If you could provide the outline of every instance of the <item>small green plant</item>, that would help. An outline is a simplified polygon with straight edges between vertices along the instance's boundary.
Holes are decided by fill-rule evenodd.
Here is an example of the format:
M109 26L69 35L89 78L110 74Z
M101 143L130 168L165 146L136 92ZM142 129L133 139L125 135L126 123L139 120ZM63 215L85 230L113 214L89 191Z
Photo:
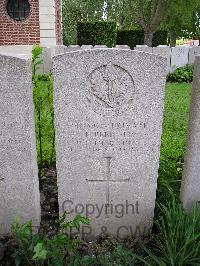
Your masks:
M189 83L193 81L193 67L194 69L193 65L190 65L188 64L183 67L177 68L174 73L169 74L167 77L167 81L170 82L175 82L180 83L184 82Z
M50 239L40 234L33 234L32 227L32 221L28 221L27 223L21 225L17 219L12 225L12 235L15 242L15 249L12 256L14 257L16 265L53 265L58 266L67 265L72 261L74 256L76 256L76 251L81 242L81 238L72 238L67 232L75 228L77 232L81 232L80 231L81 224L89 224L89 220L79 215L78 215L71 221L66 222L66 214L62 214L64 215L58 221L60 229L58 233L54 237Z
M154 235L150 249L143 245L142 246L147 255L145 258L140 258L141 262L145 265L161 265L165 266L172 265L182 266L187 265L199 265L200 259L200 230L199 232L200 224L200 210L198 205L195 205L190 214L186 213L181 204L174 200L166 206L161 205L161 210L163 214L156 222L157 229L159 233L158 235Z
M33 78L34 80L34 76L38 73L37 72L39 69L40 65L44 64L43 63L43 61L40 57L42 53L43 49L42 47L35 45L34 47L33 45L32 54L32 66L33 74Z
M53 97L53 81L51 75L43 74L38 74L38 71L43 63L43 60L41 60L41 56L43 49L38 46L34 46L32 52L32 67L33 71L32 75L33 85L33 92L35 111L36 136L37 148L38 159L39 171L39 176L41 176L41 170L44 165L52 165L55 161L55 139L54 120Z

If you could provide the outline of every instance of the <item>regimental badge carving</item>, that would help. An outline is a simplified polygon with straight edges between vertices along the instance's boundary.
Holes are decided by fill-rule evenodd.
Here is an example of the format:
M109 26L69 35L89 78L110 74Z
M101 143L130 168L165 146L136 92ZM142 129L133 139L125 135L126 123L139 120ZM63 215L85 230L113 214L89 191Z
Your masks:
M86 84L83 85L86 86L86 101L88 106L93 109L93 111L99 114L107 117L116 116L122 114L126 110L127 110L133 101L133 99L135 88L133 79L129 73L126 70L119 66L109 63L108 65L104 65L97 68L93 70L87 78Z

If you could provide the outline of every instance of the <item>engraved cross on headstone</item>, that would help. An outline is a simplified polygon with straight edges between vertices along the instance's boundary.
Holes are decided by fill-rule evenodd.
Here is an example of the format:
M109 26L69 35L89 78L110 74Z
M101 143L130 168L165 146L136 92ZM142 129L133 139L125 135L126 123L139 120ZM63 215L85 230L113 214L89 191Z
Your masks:
M112 157L105 157L106 161L106 179L86 179L86 181L91 182L101 182L101 183L105 182L107 183L106 194L106 203L108 207L110 203L110 183L116 183L121 182L119 183L129 182L130 180L130 178L120 179L112 179L111 176L111 165ZM108 216L107 217L108 219Z

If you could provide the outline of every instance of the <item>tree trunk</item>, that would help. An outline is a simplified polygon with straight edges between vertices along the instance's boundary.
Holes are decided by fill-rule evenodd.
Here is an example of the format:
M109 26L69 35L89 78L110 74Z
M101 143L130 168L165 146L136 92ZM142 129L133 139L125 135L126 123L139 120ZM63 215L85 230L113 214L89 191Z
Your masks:
M176 38L177 36L175 31L173 30L171 30L170 33L170 47L175 47L176 45Z
M145 32L144 35L144 45L146 45L150 47L152 47L153 34L155 33L152 32Z

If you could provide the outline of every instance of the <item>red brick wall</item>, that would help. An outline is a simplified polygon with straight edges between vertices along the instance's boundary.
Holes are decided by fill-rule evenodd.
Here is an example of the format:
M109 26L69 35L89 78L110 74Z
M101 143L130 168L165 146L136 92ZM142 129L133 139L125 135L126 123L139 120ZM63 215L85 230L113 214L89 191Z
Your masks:
M56 43L57 45L61 45L62 43L62 33L61 18L62 20L61 13L61 0L55 0L55 24L56 30L55 28L56 32Z
M30 6L30 15L23 21L16 21L11 18L10 17L7 13L6 8L7 0L0 0L0 45L20 45L39 44L40 42L40 35L39 14L39 0L29 0Z

